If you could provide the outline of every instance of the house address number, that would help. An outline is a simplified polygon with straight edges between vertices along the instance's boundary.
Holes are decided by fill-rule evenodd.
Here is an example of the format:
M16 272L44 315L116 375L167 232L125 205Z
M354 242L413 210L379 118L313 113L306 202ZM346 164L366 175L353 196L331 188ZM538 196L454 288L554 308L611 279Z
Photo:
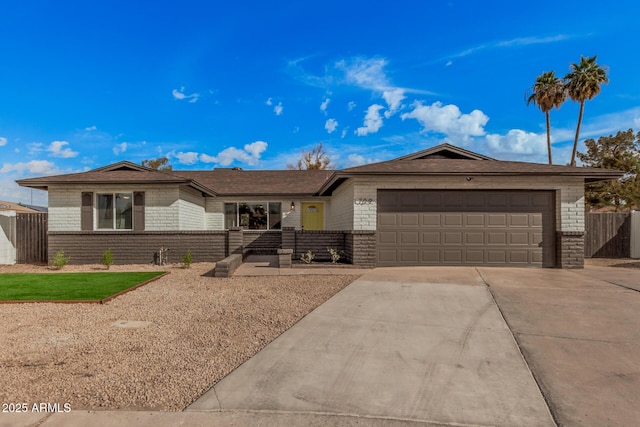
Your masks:
M355 199L355 204L358 205L370 205L374 203L374 200L370 198L358 198L360 199Z

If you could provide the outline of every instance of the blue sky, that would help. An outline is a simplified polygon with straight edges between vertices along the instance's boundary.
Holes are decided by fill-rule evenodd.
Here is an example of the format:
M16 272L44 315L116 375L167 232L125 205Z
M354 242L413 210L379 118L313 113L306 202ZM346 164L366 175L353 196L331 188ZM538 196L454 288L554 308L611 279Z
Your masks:
M534 106L527 107L523 95L542 71L554 70L562 78L569 70L569 64L585 56L598 55L598 63L608 67L610 82L595 99L586 103L581 139L606 135L630 128L640 131L640 90L637 19L640 7L636 1L597 2L593 1L410 1L382 3L366 1L246 1L242 2L172 1L156 2L112 1L108 2L26 1L3 3L0 24L0 199L46 205L46 193L17 187L14 179L87 170L122 160L137 162L167 155L176 169L207 169L238 166L248 169L280 169L295 161L301 151L322 142L337 167L347 167L396 157L447 142L500 159L546 163L544 115ZM551 115L554 163L568 163L579 106L569 101Z

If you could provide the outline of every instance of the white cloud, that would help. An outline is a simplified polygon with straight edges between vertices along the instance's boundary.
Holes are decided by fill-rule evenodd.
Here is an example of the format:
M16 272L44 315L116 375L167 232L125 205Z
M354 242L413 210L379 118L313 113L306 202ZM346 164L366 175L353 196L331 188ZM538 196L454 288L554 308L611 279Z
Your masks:
M271 97L269 98L268 98L266 102L264 103L269 106L273 105L273 102Z
M417 120L423 127L423 133L434 132L465 141L471 136L481 136L485 134L484 127L490 118L479 110L474 110L468 114L462 114L460 110L457 106L452 104L443 106L441 102L436 102L431 105L423 105L420 101L415 101L412 105L414 109L411 112L400 115L402 119L412 118Z
M500 48L506 48L526 46L533 45L555 43L577 37L561 34L553 36L533 36L516 38L507 40L497 41L481 44L464 50L449 56L446 58L458 58L467 56L483 50L486 50Z
M180 164L190 165L194 164L198 161L199 157L199 153L195 152L171 152L169 154L176 158Z
M7 138L3 137L0 137L0 146L3 146L7 144Z
M333 118L329 118L325 123L325 128L329 134L330 134L336 130L338 126L338 121Z
M119 144L118 144L112 148L112 150L115 155L119 155L120 153L124 153L127 149L128 144L127 142L123 142Z
M521 154L529 155L531 154L538 155L547 154L546 139L546 134L538 134L517 129L511 129L506 135L492 134L486 135L486 143L489 149L495 153L505 153L523 155Z
M383 125L382 118L379 111L384 108L382 105L376 104L372 104L367 110L364 121L363 126L356 130L356 134L359 136L364 136L370 133L376 133Z
M244 145L243 149L239 149L235 147L229 147L222 151L216 156L212 156L202 153L199 158L201 162L208 163L216 163L222 166L228 166L235 161L237 161L251 165L255 165L260 159L262 153L267 149L268 145L265 141L256 141L252 143Z
M348 128L344 128L341 133L341 138L343 138L343 139L347 136L349 128L347 127Z
M388 118L395 114L401 107L401 102L406 98L404 89L395 89L383 92L383 97L389 107L387 111L386 110L384 114L386 118Z
M93 131L97 129L98 128L95 125L85 128L85 131Z
M377 159L367 158L362 155L358 154L349 154L347 158L346 165L345 163L344 167L353 167L371 163L379 162L381 160Z
M280 116L281 115L283 111L283 107L282 102L279 102L274 108L274 113L278 116Z
M356 106L356 103L354 101L350 101L347 105L347 109L348 111L352 111Z
M40 152L43 151L43 143L38 142L34 142L32 143L28 143L27 146L29 150L28 153L32 155Z
M448 67L452 65L454 63L450 60L446 62L445 66Z
M51 153L51 156L61 158L71 158L76 157L79 153L71 150L70 148L64 148L70 144L66 141L52 141L47 150Z
M381 91L390 87L389 82L384 69L387 64L386 60L382 58L370 58L356 57L349 60L342 60L336 63L336 68L344 72L344 76L346 83L368 89Z
M195 93L188 95L184 93L185 87L184 89L184 86L179 89L181 90L174 89L172 90L172 94L175 100L186 100L190 103L196 103L200 95L197 93Z
M62 172L53 164L55 163L45 160L32 160L28 162L20 162L12 164L10 163L4 163L0 169L0 173L7 173L16 172L21 175L25 173L37 175L50 175Z
M326 98L321 104L320 106L320 110L325 114L325 117L327 114L327 109L330 102L330 98Z

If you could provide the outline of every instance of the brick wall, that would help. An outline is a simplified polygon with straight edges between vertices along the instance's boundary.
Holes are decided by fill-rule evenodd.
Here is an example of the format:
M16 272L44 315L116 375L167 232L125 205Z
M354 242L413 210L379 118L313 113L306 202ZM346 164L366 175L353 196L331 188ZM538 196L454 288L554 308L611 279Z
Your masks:
M345 239L345 251L348 261L353 264L365 267L375 267L376 263L376 232L369 230L353 230L355 231L346 232Z
M557 236L556 245L556 266L559 268L584 268L584 232L560 231L555 235Z
M282 235L280 231L270 231L248 230L243 230L243 242L244 250L255 250L259 251L268 249L273 250L281 248L282 242Z
M223 231L199 231L149 232L107 232L103 233L89 232L49 232L49 259L53 258L58 250L63 250L66 256L71 256L70 264L100 264L104 251L110 248L113 254L114 264L142 264L154 262L154 254L163 246L170 249L169 254L169 262L178 264L189 249L192 254L193 262L214 262L224 258L227 251L227 233Z
M293 260L299 260L301 255L310 250L315 256L314 261L331 261L331 257L326 248L333 248L345 253L345 232L341 231L317 230L295 231L295 246L292 248L294 251L292 256Z
M179 191L178 210L179 208L179 230L205 230L205 198L198 192L187 187L181 187Z

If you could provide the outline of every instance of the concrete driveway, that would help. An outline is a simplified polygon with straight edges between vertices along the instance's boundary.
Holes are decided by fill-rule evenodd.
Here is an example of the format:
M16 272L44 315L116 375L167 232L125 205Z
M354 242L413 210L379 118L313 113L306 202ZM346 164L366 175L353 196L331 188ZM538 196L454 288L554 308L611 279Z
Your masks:
M554 422L540 391L483 279L475 268L436 268L392 268L372 270L321 306L224 379L189 407L188 411L258 412L264 414L304 414L327 417L330 424L385 424L410 421L447 425L552 426Z
M558 424L569 426L640 426L640 292L640 269L587 266L584 270L535 270L478 268L490 289L520 345L523 353L547 400Z

